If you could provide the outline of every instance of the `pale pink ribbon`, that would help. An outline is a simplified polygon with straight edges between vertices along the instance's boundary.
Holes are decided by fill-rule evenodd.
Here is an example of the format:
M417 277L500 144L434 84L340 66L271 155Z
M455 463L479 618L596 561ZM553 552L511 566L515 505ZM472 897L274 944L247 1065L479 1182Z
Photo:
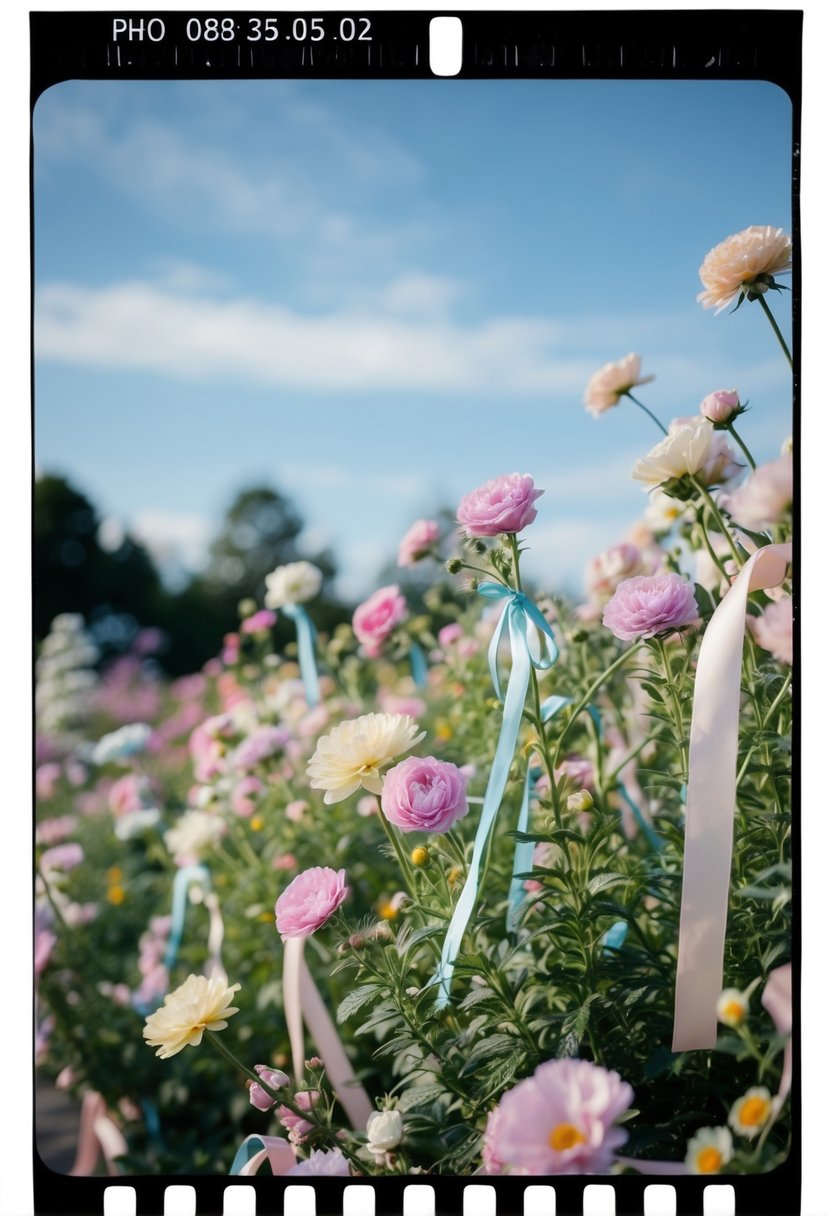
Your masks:
M305 938L288 938L284 944L283 981L283 1001L291 1048L295 1083L301 1079L305 1071L304 1022L324 1063L327 1077L355 1129L363 1130L374 1108L364 1088L359 1084L332 1019L304 959Z
M791 1035L792 1027L792 964L786 964L770 973L761 998L761 1004L771 1015L779 1034L788 1036L784 1050L782 1074L777 1095L773 1099L772 1121L777 1119L791 1088L793 1068L793 1052Z
M82 1101L77 1152L74 1164L70 1171L70 1176L91 1176L95 1170L102 1152L110 1176L117 1176L120 1171L114 1159L125 1154L128 1147L123 1135L108 1113L105 1101L102 1095L96 1091L87 1091Z
M782 583L792 554L792 544L773 544L760 549L749 558L712 616L701 644L697 666L690 740L683 877L675 999L673 1051L714 1048L717 1036L716 1004L723 987L723 965L733 843L741 668L748 593Z
M254 1176L267 1159L274 1176L285 1176L297 1163L294 1149L287 1139L281 1137L263 1136L258 1136L254 1138L260 1140L265 1147L253 1156L240 1170L238 1176Z

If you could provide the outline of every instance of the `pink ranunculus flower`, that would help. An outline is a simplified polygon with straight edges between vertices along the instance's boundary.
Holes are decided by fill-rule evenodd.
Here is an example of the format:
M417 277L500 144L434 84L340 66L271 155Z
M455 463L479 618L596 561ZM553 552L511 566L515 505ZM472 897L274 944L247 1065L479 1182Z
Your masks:
M284 727L264 724L257 727L240 743L230 757L231 766L238 771L248 771L284 749L291 739L290 732Z
M277 1116L282 1124L288 1131L290 1140L294 1143L301 1143L303 1139L312 1128L313 1124L295 1113L285 1106L280 1106L277 1110ZM296 1092L294 1099L295 1103L301 1110L310 1111L319 1099L319 1092L314 1090Z
M300 873L281 894L275 905L276 926L283 939L309 937L323 925L343 902L349 893L344 869L336 871L329 867L313 867Z
M423 758L410 756L388 771L384 779L381 804L384 817L404 832L419 831L442 834L448 831L457 820L465 816L469 809L466 797L467 778L455 764L430 757Z
M247 634L265 633L275 625L277 618L277 613L269 609L263 609L254 613L242 621L240 627L240 632Z
M263 783L256 777L252 775L245 775L234 785L230 798L231 806L235 814L247 818L251 817L255 812L257 798L264 788Z
M283 1071L270 1069L267 1065L255 1065L254 1070L264 1083L272 1089L280 1089L289 1085L289 1078ZM250 1103L261 1111L267 1112L275 1105L276 1099L272 1098L260 1084L251 1084L249 1091Z
M355 609L352 622L355 635L369 658L378 658L381 652L383 645L394 630L407 617L407 607L405 599L397 585L391 585L379 589Z
M313 1150L307 1159L299 1162L288 1170L286 1176L297 1176L306 1177L321 1176L344 1177L350 1176L349 1162L339 1149L335 1148L330 1150Z
M416 719L425 715L427 711L426 703L420 697L413 695L402 695L384 688L379 690L377 699L380 709L386 713L408 715Z
M793 608L791 596L787 596L768 605L760 616L748 617L748 625L757 644L772 654L779 662L790 666L793 662Z
M534 503L545 491L536 489L532 477L527 474L513 473L488 481L467 494L462 498L457 511L457 520L470 536L489 537L505 533L519 533L536 519L537 513Z
M787 453L778 458L759 466L737 490L731 494L725 504L737 523L753 530L762 530L778 522L791 505L793 498L793 457L791 453Z
M440 535L440 529L438 524L435 520L418 519L408 530L400 541L398 553L398 565L402 567L411 567L428 554L437 542Z
M653 381L654 375L640 376L641 357L632 353L618 361L606 364L595 373L589 380L584 398L585 407L595 418L618 404L622 396L633 388Z
M441 648L445 650L449 648L454 644L464 637L464 629L459 623L453 622L441 628L438 634L437 639Z
M646 565L639 547L632 543L624 541L597 555L589 562L586 573L586 590L591 599L602 601L608 598L622 581L633 576L650 572Z
M699 610L691 582L675 573L639 576L621 583L604 609L603 623L619 640L632 641L638 638L646 638L687 625L699 618Z
M700 404L700 413L714 424L727 424L740 410L740 399L737 390L727 390L721 389L708 394Z
M576 1059L557 1059L541 1064L532 1075L502 1096L497 1116L488 1123L485 1135L486 1152L490 1160L501 1163L502 1171L524 1175L608 1173L616 1151L627 1140L627 1134L614 1125L633 1101L633 1090L618 1075L590 1062Z

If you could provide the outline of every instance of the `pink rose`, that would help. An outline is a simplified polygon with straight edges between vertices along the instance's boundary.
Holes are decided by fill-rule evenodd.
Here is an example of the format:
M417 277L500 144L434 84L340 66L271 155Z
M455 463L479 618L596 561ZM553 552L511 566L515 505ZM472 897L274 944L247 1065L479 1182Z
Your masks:
M458 819L464 817L469 809L466 797L467 778L456 765L430 757L408 757L387 772L384 780L381 801L382 810L387 820L405 832L418 831L437 833L446 833Z
M491 480L462 497L456 518L470 536L497 536L502 533L519 533L536 519L537 512L533 504L545 491L536 489L531 475L514 473Z
M398 554L398 565L402 567L408 567L412 566L429 553L439 539L440 531L438 523L433 520L419 519L411 526L400 542Z
M619 640L632 641L638 638L648 638L690 623L698 619L699 613L692 584L676 573L633 577L621 583L603 611L603 623Z
M369 658L379 658L383 645L393 631L407 616L406 601L396 584L379 589L355 610L352 623L355 635Z
M703 400L700 406L700 413L714 424L726 424L740 411L740 401L738 392L734 390L717 390L707 395Z
M748 618L748 626L757 644L772 654L777 661L790 666L793 661L793 609L791 597L787 597L768 605L760 616L752 616Z
M266 1085L275 1090L283 1088L289 1085L289 1077L280 1070L274 1070L265 1065L255 1065L254 1070ZM249 1090L250 1103L261 1111L268 1112L275 1104L276 1099L272 1098L260 1084L252 1084Z
M283 940L310 936L324 924L344 901L349 892L344 868L336 871L328 867L313 867L298 874L281 895L275 905L276 926Z
M264 609L254 613L242 621L240 628L241 632L247 634L254 634L266 632L274 626L277 619L277 614L273 611L268 609Z

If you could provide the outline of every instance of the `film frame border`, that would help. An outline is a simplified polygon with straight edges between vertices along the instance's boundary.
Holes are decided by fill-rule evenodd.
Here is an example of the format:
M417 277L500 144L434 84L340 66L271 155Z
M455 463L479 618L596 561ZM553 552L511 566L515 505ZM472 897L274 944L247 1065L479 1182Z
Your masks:
M147 20L147 10L115 10L104 12L30 12L30 220L34 232L33 149L32 117L37 98L51 86L70 79L112 80L352 79L440 79L429 68L429 23L434 16L457 16L463 24L463 64L454 79L764 80L786 91L792 106L792 288L794 488L794 598L798 602L800 555L800 445L801 259L799 206L803 12L799 10L644 10L477 12L367 10L376 33L370 43L306 44L282 42L247 44L243 63L240 44L194 44L183 36L187 21L216 15L198 9L183 12L158 10L173 33L159 42L130 44L130 55L114 56L111 34L114 19ZM52 1171L38 1155L35 1104L32 1131L34 1210L37 1216L86 1216L103 1213L105 1189L120 1185L135 1188L137 1216L162 1214L167 1186L186 1185L195 1188L197 1216L224 1212L224 1191L236 1181L229 1175L126 1175L117 1177L76 1177ZM801 1175L800 1036L801 895L800 886L801 829L798 814L792 814L792 852L794 868L792 956L794 970L793 1019L792 1149L786 1161L771 1173L722 1175L722 1182L735 1188L735 1216L795 1216L800 1210ZM617 1216L643 1216L645 1188L667 1178L644 1174L616 1176L485 1177L495 1191L498 1216L522 1212L526 1187L542 1184L554 1188L557 1216L579 1216L585 1188L596 1183L614 1187ZM356 1185L373 1189L376 1216L403 1211L404 1193L412 1178L364 1179L313 1179L317 1214L342 1214L344 1188ZM424 1176L419 1180L435 1190L435 1216L462 1216L465 1188L475 1184L473 1177ZM702 1216L704 1191L712 1182L698 1176L672 1176L677 1216ZM243 1181L255 1189L258 1209L283 1216L285 1191L295 1181L256 1175ZM792 810L800 808L800 720L794 715ZM232 10L238 21L271 14L287 20L308 15L309 10ZM800 697L801 638L795 613L793 696ZM324 12L327 22L358 16L356 9ZM34 381L32 369L31 421L34 428ZM32 249L31 280L34 300L34 258Z

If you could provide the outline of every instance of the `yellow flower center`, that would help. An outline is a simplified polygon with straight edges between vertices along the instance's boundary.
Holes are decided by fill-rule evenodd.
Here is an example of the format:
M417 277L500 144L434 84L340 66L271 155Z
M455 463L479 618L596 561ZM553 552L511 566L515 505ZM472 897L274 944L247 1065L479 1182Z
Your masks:
M112 866L107 871L107 880L112 885L118 884L121 880L123 876L122 869L118 866Z
M558 1125L551 1131L548 1141L551 1148L557 1152L564 1152L586 1142L586 1138L580 1130L570 1123L563 1123Z
M718 1172L722 1164L722 1155L716 1148L709 1146L701 1150L697 1159L697 1165L698 1169L701 1174L710 1174Z
M264 826L264 821L261 816L256 815L250 821L250 829L255 832L261 831Z
M124 902L125 897L125 893L122 887L118 885L113 885L108 889L107 896L109 902L114 905L119 905Z
M452 727L447 723L443 723L438 725L436 733L438 738L445 741L451 739L453 735Z
M378 761L373 759L364 762L358 770L361 776L369 775L377 771Z
M378 905L378 913L381 918L385 920L392 920L396 918L398 914L397 908L389 901L381 901Z
M738 1023L742 1022L745 1014L744 1006L739 1001L731 1001L726 1004L723 1009L724 1019L729 1022Z
M766 1120L769 1103L762 1097L755 1096L747 1099L740 1108L739 1117L741 1124L748 1127L758 1127Z

